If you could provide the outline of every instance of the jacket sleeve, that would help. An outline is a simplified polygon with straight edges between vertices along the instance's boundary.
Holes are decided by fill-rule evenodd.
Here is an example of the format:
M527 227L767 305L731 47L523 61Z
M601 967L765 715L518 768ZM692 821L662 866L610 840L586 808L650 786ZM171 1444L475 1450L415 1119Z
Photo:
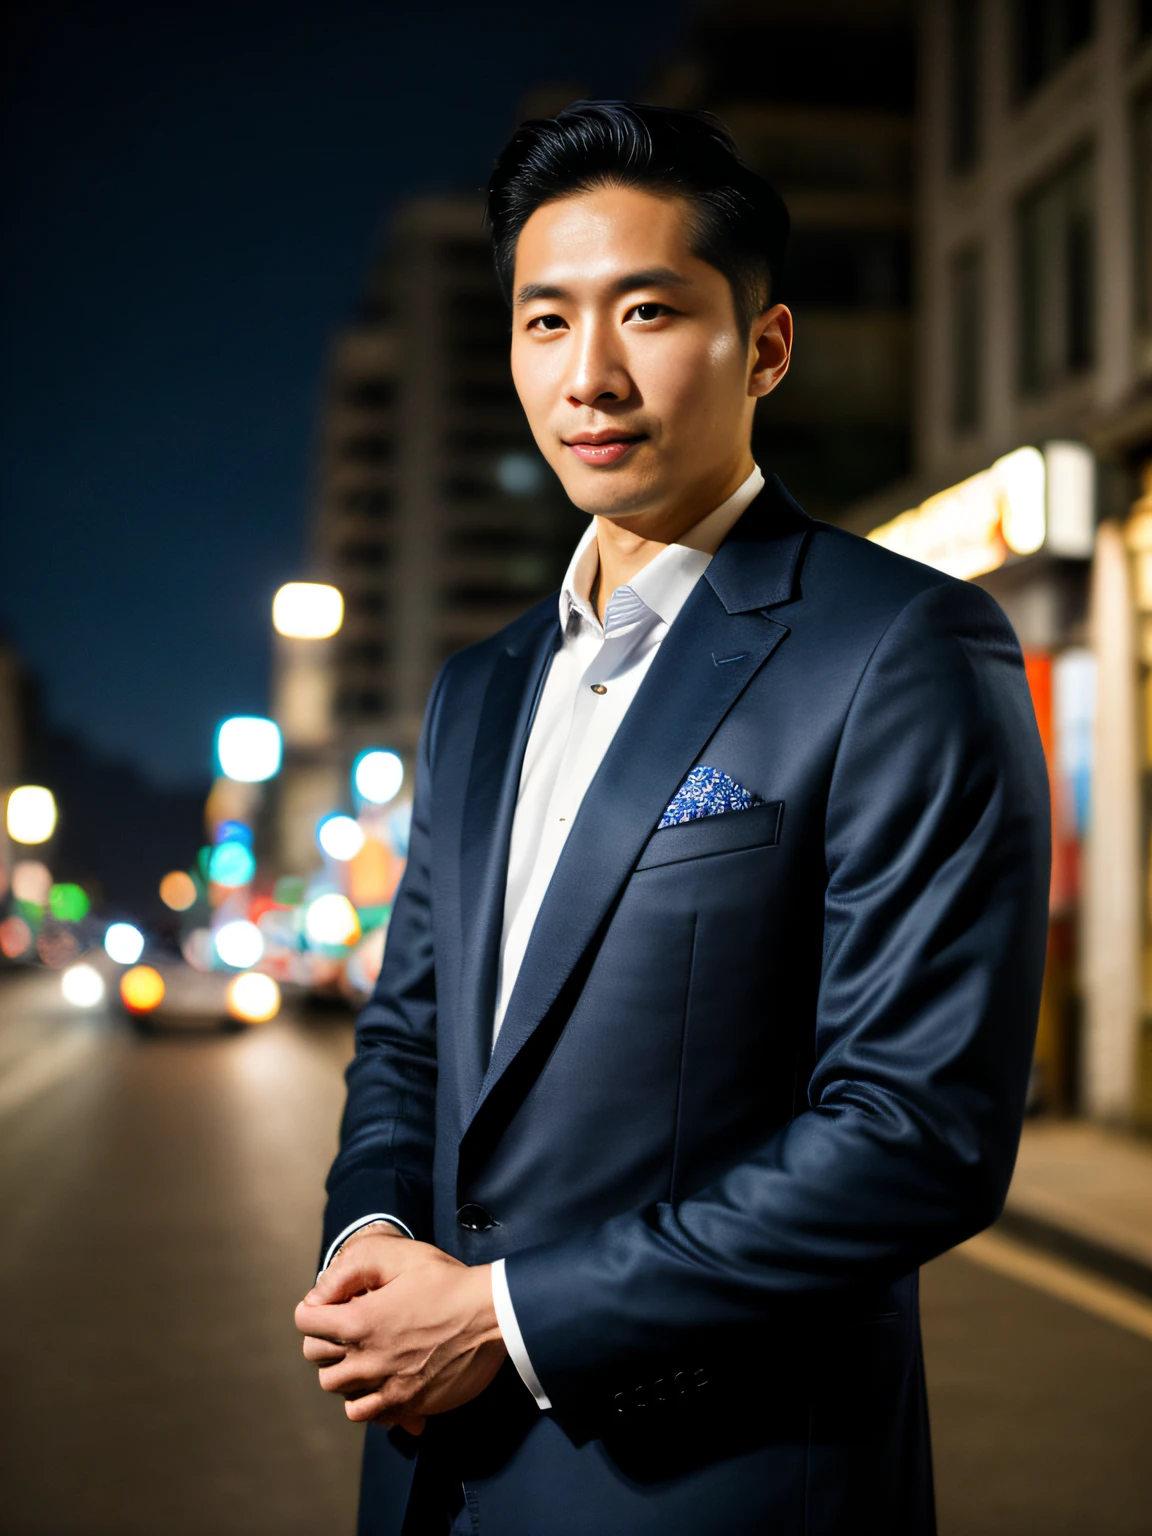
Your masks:
M418 750L408 860L394 902L381 970L372 997L357 1021L355 1054L346 1074L347 1098L341 1126L339 1150L327 1178L321 1261L338 1234L368 1213L385 1213L400 1219L418 1239L430 1240L432 1229L432 1176L436 1083L436 995L430 855L432 816L431 762L445 676L441 672L430 696Z
M1050 827L1047 775L1017 641L997 605L977 588L948 580L915 596L888 626L866 663L847 712L828 788L824 845L827 874L823 954L806 1109L749 1156L689 1198L620 1215L593 1229L507 1257L506 1279L527 1352L558 1413L615 1380L713 1343L720 1348L857 1289L887 1284L988 1225L1002 1208L1016 1154L1035 1029L1046 942Z

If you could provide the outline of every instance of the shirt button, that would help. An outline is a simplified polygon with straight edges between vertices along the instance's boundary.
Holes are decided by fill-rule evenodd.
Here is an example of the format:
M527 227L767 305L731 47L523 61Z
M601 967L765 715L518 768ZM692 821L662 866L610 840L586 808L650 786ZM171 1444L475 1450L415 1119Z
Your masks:
M600 684L591 684L591 691L599 695L606 694L607 690L606 685Z

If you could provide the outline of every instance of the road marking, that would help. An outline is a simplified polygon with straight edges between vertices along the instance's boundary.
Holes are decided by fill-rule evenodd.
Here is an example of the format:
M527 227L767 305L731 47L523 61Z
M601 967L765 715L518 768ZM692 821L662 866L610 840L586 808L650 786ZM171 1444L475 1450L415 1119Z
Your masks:
M966 1242L953 1251L976 1263L1058 1298L1152 1341L1152 1304L1125 1288L1092 1275L1057 1258L1041 1253L1011 1239L992 1232L984 1232Z
M22 1057L13 1068L0 1077L0 1117L11 1113L73 1073L92 1052L96 1044L94 1036L88 1033L69 1033L50 1043L39 1046Z

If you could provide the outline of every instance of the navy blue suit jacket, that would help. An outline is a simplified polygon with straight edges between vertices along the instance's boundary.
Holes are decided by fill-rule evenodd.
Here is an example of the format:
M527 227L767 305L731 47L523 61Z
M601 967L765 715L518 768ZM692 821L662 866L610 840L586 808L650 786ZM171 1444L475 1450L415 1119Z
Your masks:
M930 1532L934 1522L916 1290L917 1267L993 1221L1002 1207L1017 1148L1045 953L1049 844L1047 776L1016 639L987 594L806 516L774 479L735 526L674 622L585 797L539 914L494 1052L489 1054L510 827L531 713L560 632L554 598L444 666L428 705L416 779L411 848L374 997L359 1020L340 1150L330 1175L325 1243L360 1214L385 1210L469 1264L507 1257L507 1281L528 1352L554 1407L542 1415L509 1364L476 1403L433 1421L422 1441L369 1427L361 1512L362 1533L407 1529L438 1529L431 1488L464 1482L481 1529L492 1536L698 1532ZM766 804L659 830L660 815L689 770L701 762L726 771Z

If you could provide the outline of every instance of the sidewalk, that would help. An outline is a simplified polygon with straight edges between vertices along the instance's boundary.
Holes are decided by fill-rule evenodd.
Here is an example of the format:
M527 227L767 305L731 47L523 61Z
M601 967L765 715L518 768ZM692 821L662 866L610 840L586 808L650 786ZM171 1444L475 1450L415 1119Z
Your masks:
M1082 1122L1034 1122L1027 1123L1005 1212L994 1229L1091 1270L1146 1297L1152 1297L1152 1142Z

